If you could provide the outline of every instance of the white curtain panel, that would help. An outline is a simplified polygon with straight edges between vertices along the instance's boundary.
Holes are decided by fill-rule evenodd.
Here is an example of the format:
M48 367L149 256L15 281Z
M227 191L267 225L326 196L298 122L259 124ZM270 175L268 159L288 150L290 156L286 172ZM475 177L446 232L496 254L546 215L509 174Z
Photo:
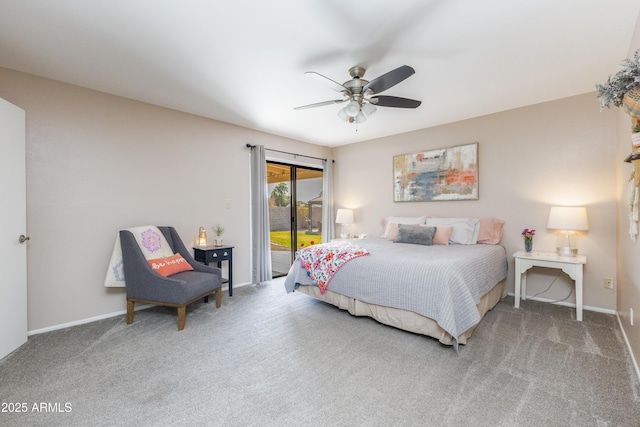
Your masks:
M251 241L252 245L251 252L252 256L251 279L253 284L261 283L272 279L272 268L271 263L269 214L268 201L269 197L266 176L266 158L264 145L257 145L251 149Z
M327 159L323 161L323 193L322 222L322 242L326 243L331 241L335 236L335 221L333 211L334 213L333 188L333 160Z

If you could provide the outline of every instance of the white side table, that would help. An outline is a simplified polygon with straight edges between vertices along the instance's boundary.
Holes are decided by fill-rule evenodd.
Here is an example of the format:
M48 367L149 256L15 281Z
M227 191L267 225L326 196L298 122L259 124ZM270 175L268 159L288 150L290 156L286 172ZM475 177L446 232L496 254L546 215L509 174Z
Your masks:
M526 271L535 266L550 268L560 269L568 275L575 281L576 291L576 317L578 321L582 321L583 303L583 265L586 264L586 256L580 255L573 257L564 257L560 256L556 253L544 252L535 252L527 253L522 250L513 254L515 261L515 299L514 304L515 308L519 308L520 304L521 292L522 290L522 299L526 301Z

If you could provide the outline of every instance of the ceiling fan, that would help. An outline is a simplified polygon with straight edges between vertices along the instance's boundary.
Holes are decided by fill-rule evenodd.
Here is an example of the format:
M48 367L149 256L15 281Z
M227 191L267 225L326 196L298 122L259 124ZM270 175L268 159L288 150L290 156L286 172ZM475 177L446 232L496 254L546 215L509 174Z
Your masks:
M370 81L364 80L365 68L358 66L353 67L348 71L352 79L342 85L316 72L306 72L305 75L312 77L341 94L343 98L339 99L306 105L294 108L295 110L299 110L347 102L349 103L337 113L344 122L354 123L361 123L367 120L376 110L376 106L403 108L416 108L421 105L421 101L393 96L384 96L376 95L403 81L416 72L411 66L403 65Z

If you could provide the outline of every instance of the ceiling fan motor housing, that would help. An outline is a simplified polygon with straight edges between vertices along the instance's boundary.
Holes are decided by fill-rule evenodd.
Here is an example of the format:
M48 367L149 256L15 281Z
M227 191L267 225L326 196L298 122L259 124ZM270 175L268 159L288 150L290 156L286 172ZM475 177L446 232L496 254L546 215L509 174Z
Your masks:
M362 79L363 76L366 71L364 68L357 66L350 68L349 73L352 79L344 83L343 86L347 88L354 95L358 95L362 93L362 88L367 85L369 81Z

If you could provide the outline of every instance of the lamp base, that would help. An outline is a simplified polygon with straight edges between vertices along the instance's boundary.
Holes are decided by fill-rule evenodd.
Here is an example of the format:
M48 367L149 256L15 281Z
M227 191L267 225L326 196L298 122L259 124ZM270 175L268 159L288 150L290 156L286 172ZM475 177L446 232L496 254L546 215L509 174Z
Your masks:
M348 225L346 224L342 224L342 227L340 237L342 239L348 239L349 236L348 231Z
M564 246L566 247L557 247L557 253L559 256L568 257L575 257L577 254L577 248L575 248Z

